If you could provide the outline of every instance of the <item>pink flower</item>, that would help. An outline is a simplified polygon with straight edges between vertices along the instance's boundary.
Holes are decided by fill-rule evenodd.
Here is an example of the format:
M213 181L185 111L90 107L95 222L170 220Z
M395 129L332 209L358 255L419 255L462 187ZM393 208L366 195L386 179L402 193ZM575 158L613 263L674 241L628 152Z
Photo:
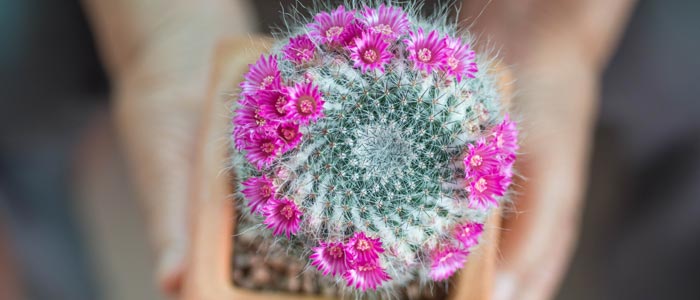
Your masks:
M502 122L502 123L492 129L492 133L488 140L493 144L498 153L498 156L502 163L501 172L505 177L507 181L504 185L507 188L513 175L513 166L516 159L516 152L518 149L518 131L515 122L511 121L507 114Z
M249 65L250 68L248 73L244 77L245 80L241 83L242 93L245 96L255 96L259 91L270 90L275 90L279 89L281 80L279 69L278 71L277 56L272 55L267 59L262 55L254 65Z
M253 133L249 143L244 148L247 152L246 157L250 163L256 166L259 170L263 167L269 166L274 160L279 153L283 143L276 134L272 134L266 130L264 131L260 131Z
M375 238L375 239L367 237L364 232L356 232L352 238L346 243L346 249L356 263L361 264L370 261L376 261L381 253L385 252L382 246L382 243L379 238Z
M409 52L409 58L414 62L415 67L428 73L442 66L445 62L447 58L446 40L440 38L438 31L431 31L426 38L422 28L420 28L416 31L409 31L409 39L404 40L404 42L407 46L406 50Z
M341 37L342 45L348 48L354 47L356 43L356 39L360 38L362 34L365 30L365 24L361 23L356 20L346 28L344 32Z
M470 78L474 78L474 75L478 70L475 60L475 52L469 48L469 44L462 43L460 39L447 37L446 39L447 53L447 58L441 68L448 74L456 77L457 82L460 82L463 76Z
M457 225L455 228L453 233L455 238L460 242L464 249L468 249L478 244L478 240L483 232L484 225L482 223L472 222L468 222L466 223Z
M384 282L390 280L390 277L381 266L378 260L372 261L365 261L357 263L354 267L346 272L344 276L349 286L355 286L355 288L364 291L368 289L372 289L374 290Z
M502 122L492 130L492 134L491 138L492 142L501 155L506 156L514 156L518 148L518 131L515 122L511 121L507 114Z
M252 105L242 107L235 111L235 115L232 121L234 126L233 132L233 136L236 148L240 151L248 144L249 144L254 133L265 128L269 123L265 118L261 116L260 110L257 106L257 104L250 104Z
M468 153L464 160L466 177L489 174L494 172L498 172L502 163L499 159L498 152L492 143L488 143L483 139L479 139L476 143L476 145L472 144L468 144Z
M318 270L323 272L323 275L327 275L330 273L331 275L342 274L348 270L350 266L346 251L342 242L335 243L331 242L327 243L322 241L318 247L313 248L313 253L310 257L313 266L317 266Z
M444 280L452 276L455 272L463 267L467 259L469 252L465 250L451 246L448 246L443 248L434 249L430 255L432 261L430 275L433 280L438 281Z
M389 44L382 39L382 35L377 33L363 32L360 39L356 39L356 45L350 49L350 56L354 62L354 67L359 67L364 74L367 70L379 70L384 73L384 65L389 62L393 55L388 49Z
M314 58L316 47L309 37L305 34L296 37L290 38L289 44L286 45L283 49L286 58L298 64L310 61Z
M275 190L273 186L271 181L264 175L260 177L253 177L249 178L241 184L246 187L241 191L249 201L249 206L254 214L256 212L261 212L261 208L266 206L269 200L274 196Z
M498 203L495 197L504 195L506 188L510 181L503 175L498 173L492 173L485 175L476 175L469 178L469 182L467 188L466 188L469 193L470 206L475 208L484 209L491 206L496 207Z
M287 95L281 91L277 90L278 91L263 91L259 93L258 100L259 105L260 109L260 114L264 119L280 122L285 121L289 119L289 115L287 105L289 103L289 99Z
M281 234L285 234L289 240L291 234L295 234L300 229L301 212L295 203L287 198L279 199L273 198L265 208L264 214L266 218L264 222L269 229L273 229L273 234L277 235Z
M310 29L310 35L319 42L322 43L332 45L340 45L342 42L343 34L353 22L355 19L353 11L345 11L345 7L341 5L336 10L331 12L332 13L324 12L318 13L314 18L315 22L308 25Z
M402 11L401 7L387 6L381 4L376 10L365 6L363 12L361 13L364 19L362 20L371 31L381 34L385 37L393 40L406 33L410 25L407 15Z
M247 131L239 127L234 127L232 134L232 138L234 141L234 146L236 150L240 151L245 148L250 139L249 140L249 135L246 135Z
M287 94L289 98L288 111L292 120L296 120L303 125L309 124L311 120L315 122L318 118L323 117L323 107L324 101L318 87L311 82L307 83L297 83L294 87L288 88Z
M257 104L254 105L244 106L240 108L236 111L235 116L233 121L236 126L248 129L253 128L260 128L268 125L267 119L266 119L261 115L261 111Z
M293 122L286 122L278 125L277 129L277 133L279 137L284 143L281 151L283 153L294 148L301 142L302 134L299 129L299 125Z

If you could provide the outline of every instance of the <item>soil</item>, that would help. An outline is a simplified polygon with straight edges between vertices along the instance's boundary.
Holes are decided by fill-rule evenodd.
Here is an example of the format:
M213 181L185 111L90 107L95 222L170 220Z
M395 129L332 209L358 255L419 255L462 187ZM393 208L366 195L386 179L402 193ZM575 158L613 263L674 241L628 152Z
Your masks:
M269 290L303 294L331 296L342 296L343 288L330 281L319 273L311 271L303 271L306 263L298 258L284 253L280 246L272 244L250 233L236 233L234 244L234 258L232 262L232 276L234 284L239 287L256 290ZM402 290L397 292L396 299L429 300L446 299L448 285L436 285L431 288L421 288L418 282L412 282Z

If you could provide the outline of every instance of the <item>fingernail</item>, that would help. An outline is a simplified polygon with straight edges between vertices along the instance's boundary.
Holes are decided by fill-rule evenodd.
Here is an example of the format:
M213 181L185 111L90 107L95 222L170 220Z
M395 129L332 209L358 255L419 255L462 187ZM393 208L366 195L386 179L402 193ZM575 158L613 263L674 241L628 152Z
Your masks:
M516 285L517 287L516 277L511 273L500 273L496 275L494 283L494 290L492 294L494 300L510 300L515 299Z
M157 276L161 290L170 295L176 294L179 289L183 273L183 266L184 252L174 248L164 251L160 256L157 267Z

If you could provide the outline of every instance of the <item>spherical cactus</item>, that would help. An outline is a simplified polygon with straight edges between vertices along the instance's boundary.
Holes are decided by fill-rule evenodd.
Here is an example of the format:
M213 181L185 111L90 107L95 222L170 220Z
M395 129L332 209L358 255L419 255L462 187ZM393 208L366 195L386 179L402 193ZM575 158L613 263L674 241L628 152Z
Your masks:
M246 75L234 108L232 143L232 164L240 182L236 199L241 205L243 230L252 230L286 245L289 252L308 260L306 272L318 272L350 293L388 293L412 280L427 284L448 279L464 265L472 248L478 244L486 216L502 201L510 185L517 148L517 130L501 104L490 57L475 54L470 47L471 37L448 20L444 12L428 19L420 17L415 6L383 5L363 6L349 3L345 6L312 12L312 18L296 21L278 38L269 55L262 55Z

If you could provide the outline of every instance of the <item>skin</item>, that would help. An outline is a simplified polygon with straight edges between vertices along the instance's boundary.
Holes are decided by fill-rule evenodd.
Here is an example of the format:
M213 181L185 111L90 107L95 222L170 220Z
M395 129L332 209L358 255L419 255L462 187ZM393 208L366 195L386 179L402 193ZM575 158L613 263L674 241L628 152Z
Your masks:
M24 299L25 297L22 291L22 286L20 283L20 276L21 272L17 269L16 264L17 258L13 255L11 247L11 240L7 233L7 225L0 221L0 299Z
M582 208L582 197L586 182L589 151L599 96L601 74L620 36L634 3L630 0L609 1L605 0L580 1L572 0L531 0L527 1L464 1L463 17L475 34L482 36L482 47L499 47L501 56L514 73L516 96L513 101L514 111L523 117L520 125L524 134L517 168L525 178L515 182L520 195L515 201L513 213L505 217L500 246L501 256L497 270L493 295L496 300L515 299L551 299L565 273L576 243Z
M463 18L481 38L482 46L497 46L506 64L511 65L516 79L514 108L518 115L525 116L520 124L526 135L523 140L519 169L526 179L518 182L521 194L503 230L502 251L495 289L496 299L547 299L552 297L564 273L575 243L581 208L581 198L585 182L587 161L598 96L600 75L614 47L633 4L632 0L594 0L588 1L560 0L498 1L464 1ZM160 287L167 294L178 295L187 266L190 211L189 186L194 146L211 59L216 43L227 36L245 35L253 30L253 14L246 1L212 0L189 1L185 0L128 0L116 1L84 0L103 59L112 81L116 124L133 178L149 222L159 267L157 274Z
M185 0L122 0L118 1L86 0L84 4L97 39L103 62L109 74L113 89L114 117L130 172L149 225L158 267L156 274L160 289L170 295L178 295L187 265L191 211L189 199L192 163L198 126L210 71L210 63L216 46L223 37L246 35L253 30L251 9L246 1L210 0L189 1Z

